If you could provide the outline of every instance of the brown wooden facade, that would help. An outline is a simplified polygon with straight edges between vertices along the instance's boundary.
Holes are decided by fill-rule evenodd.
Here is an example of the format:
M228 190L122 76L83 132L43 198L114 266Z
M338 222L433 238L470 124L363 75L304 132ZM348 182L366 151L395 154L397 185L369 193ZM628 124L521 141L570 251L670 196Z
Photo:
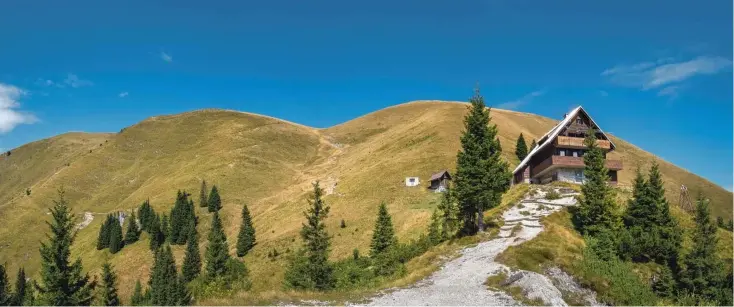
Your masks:
M583 158L586 148L583 143L584 139L589 131L594 131L598 146L604 150L605 159L607 153L615 149L614 145L608 137L596 124L583 108L578 107L569 114L555 127L540 139L536 148L532 148L529 154L514 171L513 183L545 183L553 181L564 181L578 183L584 182L583 173L584 163ZM622 162L618 160L612 160L606 159L606 166L609 170L610 184L617 184L617 172L623 168Z

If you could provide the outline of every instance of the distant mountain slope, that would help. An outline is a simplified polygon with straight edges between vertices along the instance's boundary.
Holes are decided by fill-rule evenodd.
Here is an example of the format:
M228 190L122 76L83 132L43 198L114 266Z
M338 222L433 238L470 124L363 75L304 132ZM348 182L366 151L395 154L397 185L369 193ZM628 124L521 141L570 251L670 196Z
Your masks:
M248 203L257 230L258 245L245 259L254 277L253 291L262 291L281 286L284 258L272 261L265 255L274 248L282 253L295 250L306 204L304 197L312 181L320 179L328 194L326 201L332 207L327 228L333 236L332 257L348 257L355 247L366 253L379 202L386 201L401 241L423 233L439 196L424 189L431 174L445 168L453 170L467 104L434 101L408 103L384 109L327 129L315 129L272 118L234 111L204 110L175 115L154 117L127 128L118 134L67 134L25 145L12 151L12 155L0 161L0 217L4 222L0 229L0 262L10 263L12 273L21 264L33 275L38 269L38 247L47 227L41 221L48 219L46 212L57 187L64 186L73 210L80 219L85 211L99 213L92 224L79 232L74 252L82 257L86 269L97 271L107 252L94 249L102 214L119 210L131 210L148 198L158 212L172 208L177 189L186 189L197 202L201 178L220 187L224 205L222 214L230 245L234 250L241 206ZM516 138L522 132L528 142L541 136L558 121L536 115L502 110L491 110L492 121L498 125L504 154L513 167L519 162L513 155ZM708 181L666 162L660 162L671 204L676 204L679 184L685 184L693 191L699 188L714 201L716 215L731 216L732 194ZM127 247L109 259L119 268L121 292L127 297L136 279L146 280L152 258L148 251L146 235L143 241ZM615 137L618 150L613 156L623 160L625 169L619 173L620 184L630 184L637 163L648 163L652 155ZM406 188L403 183L406 176L419 176L423 184L422 188ZM200 209L200 235L205 238L210 216ZM175 247L179 265L183 254L182 247ZM24 195L27 187L33 189L30 196ZM342 218L348 227L338 227Z

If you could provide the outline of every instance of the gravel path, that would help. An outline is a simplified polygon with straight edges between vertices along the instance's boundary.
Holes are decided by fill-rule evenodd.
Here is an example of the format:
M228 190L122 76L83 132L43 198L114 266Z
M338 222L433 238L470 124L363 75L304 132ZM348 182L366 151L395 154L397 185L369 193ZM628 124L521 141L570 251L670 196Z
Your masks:
M506 293L491 291L484 284L489 276L496 275L503 271L514 272L507 267L494 261L495 257L509 247L520 244L535 237L544 229L538 219L557 211L566 206L576 205L572 194L562 194L562 199L548 200L544 198L546 193L538 190L534 196L528 196L518 204L507 210L503 215L505 223L496 238L462 250L459 257L446 263L437 272L409 288L393 289L384 292L370 299L368 305L395 306L409 306L459 305L466 306L495 305L522 305ZM546 304L557 306L566 306L559 291L548 278L540 274L516 270L524 275L512 285L524 288L527 297L531 299L536 298L543 300Z

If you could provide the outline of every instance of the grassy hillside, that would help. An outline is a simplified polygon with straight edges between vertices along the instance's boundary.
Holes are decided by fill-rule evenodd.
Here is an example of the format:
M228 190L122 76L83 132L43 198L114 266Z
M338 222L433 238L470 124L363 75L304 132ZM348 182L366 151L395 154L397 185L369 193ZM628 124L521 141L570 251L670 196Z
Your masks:
M8 262L12 273L21 264L33 275L38 269L38 245L47 227L40 221L48 218L46 212L57 187L64 186L73 209L79 219L87 211L96 213L94 222L79 232L73 252L81 256L86 269L96 272L106 256L118 267L123 296L127 298L137 277L146 282L152 259L147 246L147 237L114 255L93 249L103 214L118 210L130 210L149 198L156 211L171 209L178 189L185 189L197 197L201 178L219 187L223 200L223 221L233 251L239 223L239 213L243 204L248 204L257 230L258 244L245 259L253 276L253 291L261 297L276 296L282 281L284 256L272 262L266 255L274 248L284 255L295 250L300 243L298 236L306 206L304 197L312 181L319 179L327 190L326 202L332 207L328 231L333 235L332 256L338 258L349 257L355 247L366 253L379 202L386 201L401 241L414 238L424 231L438 197L425 189L430 173L446 168L453 170L466 108L465 104L445 102L414 102L391 107L327 129L315 129L271 118L233 111L207 110L151 118L115 134L68 134L22 146L0 162L0 216L5 222L0 228L0 262ZM535 115L494 109L491 114L500 131L500 138L507 158L513 167L519 162L513 155L516 138L522 132L528 140L542 136L557 121ZM693 189L699 187L713 200L716 214L729 217L731 213L732 194L700 177L662 161L661 168L673 203L677 203L677 187L682 183ZM618 149L614 156L623 160L626 168L618 175L621 183L630 183L637 162L647 163L652 155L616 138ZM406 188L403 183L406 176L419 176L424 188ZM200 209L200 234L205 239L210 216ZM180 266L183 249L178 246L175 250ZM24 195L27 187L33 188L30 196ZM347 228L338 228L344 218Z

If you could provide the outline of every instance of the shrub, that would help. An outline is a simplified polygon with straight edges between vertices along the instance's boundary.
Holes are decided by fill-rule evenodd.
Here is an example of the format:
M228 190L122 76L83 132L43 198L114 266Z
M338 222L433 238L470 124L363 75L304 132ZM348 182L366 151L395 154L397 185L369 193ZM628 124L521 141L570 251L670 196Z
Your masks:
M553 189L547 193L545 198L548 200L556 200L561 198L560 194L554 189Z
M623 262L616 258L607 261L600 259L592 249L586 248L583 253L583 260L576 264L576 269L583 284L597 291L600 300L606 304L632 306L630 305L643 306L656 304L657 298L650 286L642 281L634 272L630 263Z
M251 286L251 282L249 276L249 271L244 263L234 258L229 258L226 262L226 267L225 274L217 277L209 277L203 273L189 284L191 292L196 299L215 297L228 296L241 291L249 290Z

